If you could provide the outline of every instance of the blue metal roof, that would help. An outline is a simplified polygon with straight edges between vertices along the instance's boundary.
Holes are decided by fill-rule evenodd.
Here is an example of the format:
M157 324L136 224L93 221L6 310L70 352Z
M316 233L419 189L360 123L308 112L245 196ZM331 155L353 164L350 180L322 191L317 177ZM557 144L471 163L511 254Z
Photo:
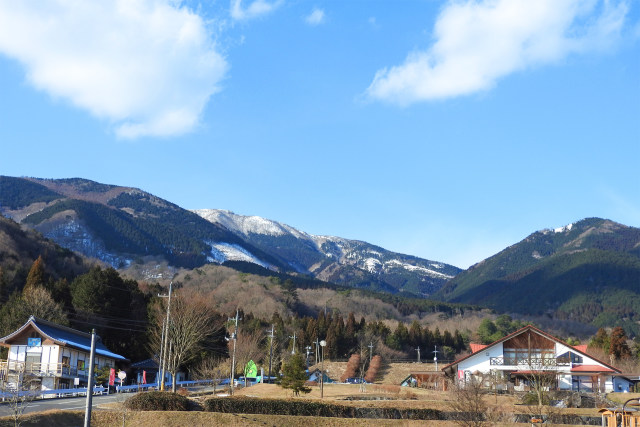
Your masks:
M32 319L34 326L41 330L44 334L57 341L63 342L67 345L90 352L91 350L91 335L79 331L75 332L73 329L64 327L58 327L55 325L48 322L43 322L39 319ZM96 354L107 357L113 358L119 360L126 360L126 358L110 351L106 347L99 338L96 341Z
M80 331L32 316L30 316L29 320L21 327L9 335L0 339L0 343L5 343L17 336L30 325L42 334L61 345L68 346L83 350L89 352L91 351L91 334ZM127 360L126 358L118 354L109 351L97 335L96 344L96 354L118 360Z

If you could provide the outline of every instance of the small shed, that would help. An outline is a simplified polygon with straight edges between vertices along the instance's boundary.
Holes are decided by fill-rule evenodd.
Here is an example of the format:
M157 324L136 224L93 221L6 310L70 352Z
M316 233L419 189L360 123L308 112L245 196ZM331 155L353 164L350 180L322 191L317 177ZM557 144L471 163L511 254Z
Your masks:
M412 387L417 387L429 389L446 391L447 387L444 373L440 371L436 371L434 372L413 372L401 382L401 386Z
M311 382L315 382L319 384L321 381L321 376L323 379L325 384L326 383L334 383L335 381L328 376L326 372L326 370L323 374L320 369L316 369L313 371L309 372L309 376L308 381Z

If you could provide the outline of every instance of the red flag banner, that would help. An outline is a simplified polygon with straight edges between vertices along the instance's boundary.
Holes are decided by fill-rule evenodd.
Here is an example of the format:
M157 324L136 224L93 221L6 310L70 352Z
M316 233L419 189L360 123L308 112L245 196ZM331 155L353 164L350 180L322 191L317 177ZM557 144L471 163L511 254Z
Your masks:
M115 385L115 369L113 368L110 369L109 381L109 385Z
M142 382L143 384L147 384L146 375L146 371L143 370L142 377Z

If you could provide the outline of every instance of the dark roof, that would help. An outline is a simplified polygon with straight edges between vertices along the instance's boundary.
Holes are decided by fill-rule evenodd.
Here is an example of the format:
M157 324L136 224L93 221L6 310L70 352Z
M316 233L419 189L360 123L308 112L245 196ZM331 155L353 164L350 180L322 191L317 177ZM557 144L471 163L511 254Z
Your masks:
M532 330L541 335L555 342L562 344L576 352L581 354L600 363L605 367L610 369L616 373L621 373L620 370L598 359L582 350L581 349L582 346L575 347L570 345L547 333L531 325L528 325L488 345L441 368L442 372L453 366L483 351L522 333L528 330Z
M158 369L159 365L157 361L151 358L147 359L137 362L131 364L131 368L138 369Z
M11 334L0 339L0 343L5 343L19 334L28 327L31 326L35 329L42 335L50 339L59 345L71 347L89 352L91 351L91 334L80 331L48 321L31 316L27 322L17 330ZM98 336L96 336L96 354L118 360L128 360L124 357L112 352L107 349Z

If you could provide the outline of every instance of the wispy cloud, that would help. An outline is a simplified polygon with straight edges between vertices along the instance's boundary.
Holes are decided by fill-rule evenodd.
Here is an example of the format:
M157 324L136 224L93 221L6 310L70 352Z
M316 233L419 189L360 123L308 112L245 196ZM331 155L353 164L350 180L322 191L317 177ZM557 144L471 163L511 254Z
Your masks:
M211 96L216 93L228 67L226 61L218 51L202 19L186 8L175 6L175 2L155 0L100 2L45 0L37 2L0 2L0 52L19 61L25 68L27 81L36 88L85 110L112 123L118 137L131 138L146 136L168 136L190 132L198 123L201 112Z
M434 43L428 50L410 53L403 64L378 71L367 91L368 97L405 105L420 101L460 96L492 88L500 78L522 69L556 62L570 54L608 47L620 35L628 9L627 1L619 0L486 0L478 1L451 2L441 11L434 28Z
M325 14L324 10L318 8L314 8L312 12L305 18L305 20L309 25L316 26L321 24L324 23L325 19Z
M261 16L269 14L283 4L283 0L278 0L270 2L263 0L255 0L249 4L245 9L242 5L242 0L231 0L231 17L238 21L248 20L260 17Z

